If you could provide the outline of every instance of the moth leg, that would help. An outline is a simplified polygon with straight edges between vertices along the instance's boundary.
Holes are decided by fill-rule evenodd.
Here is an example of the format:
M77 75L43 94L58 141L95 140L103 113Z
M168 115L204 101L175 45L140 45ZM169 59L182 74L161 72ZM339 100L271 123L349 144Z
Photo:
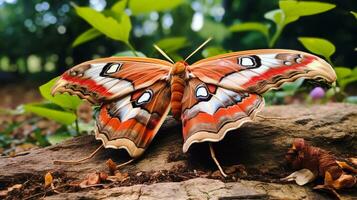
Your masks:
M56 164L77 164L92 158L103 146L103 144L102 144L88 156L78 160L54 160L53 163Z
M133 162L135 159L134 158L126 162L116 166L116 169L118 169Z
M211 142L209 142L209 145L211 156L218 168L223 176L226 177L228 176L223 170L218 161L216 158L214 150Z

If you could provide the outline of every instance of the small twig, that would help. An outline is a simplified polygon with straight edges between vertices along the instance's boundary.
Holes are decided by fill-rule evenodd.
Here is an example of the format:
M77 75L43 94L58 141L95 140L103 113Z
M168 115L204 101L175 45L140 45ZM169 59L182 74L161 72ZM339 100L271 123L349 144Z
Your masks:
M132 163L135 159L132 159L126 162L116 166L116 169L118 169L128 164Z
M97 149L88 156L84 158L77 160L56 160L52 163L57 164L76 164L87 160L92 158L103 146L103 144L101 144Z

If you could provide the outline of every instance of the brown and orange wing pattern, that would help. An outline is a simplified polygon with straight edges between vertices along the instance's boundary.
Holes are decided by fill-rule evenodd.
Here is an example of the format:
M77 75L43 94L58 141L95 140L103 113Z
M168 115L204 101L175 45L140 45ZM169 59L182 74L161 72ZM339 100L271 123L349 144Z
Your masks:
M102 140L103 143L106 148L125 149L127 150L131 157L137 158L142 154L151 142L165 119L170 109L170 99L171 95L169 82L165 81L157 81L157 82L148 87L136 91L113 102L102 105L96 117L96 139Z
M185 153L192 143L209 141L214 142L219 141L224 138L225 134L230 130L238 128L245 122L254 120L255 115L264 107L264 99L259 95L270 89L279 87L286 82L292 82L299 78L313 79L318 78L322 78L329 82L334 82L336 79L336 74L332 68L328 63L316 56L303 52L291 50L268 49L266 50L260 50L244 51L225 54L199 61L188 67L189 75L188 73L189 80L186 86L182 102L182 114L184 145L183 149Z
M108 57L110 58L97 59L80 64L70 69L63 74L52 89L52 93L60 92L62 93L67 92L73 95L77 95L82 98L86 99L92 103L98 104L104 101L114 100L151 85L160 80L168 79L169 72L172 64L163 60L148 58L141 58L137 57L133 58L129 57Z
M208 84L212 84L235 91L243 91L261 94L272 88L277 88L282 84L286 82L292 82L299 78L311 79L320 78L326 79L329 82L334 82L336 79L336 75L333 69L327 62L316 56L303 52L292 50L270 49L266 49L264 50L255 50L236 52L221 55L199 61L190 66L189 65L190 76L195 77Z
M264 104L264 100L260 95L246 92L237 92L214 85L205 83L194 77L193 79L189 80L185 89L182 101L182 116L183 136L184 140L183 151L185 152L189 149L190 145L194 143L210 141L211 142L217 142L224 138L225 134L230 130L240 127L243 123L253 120L257 112L260 111Z

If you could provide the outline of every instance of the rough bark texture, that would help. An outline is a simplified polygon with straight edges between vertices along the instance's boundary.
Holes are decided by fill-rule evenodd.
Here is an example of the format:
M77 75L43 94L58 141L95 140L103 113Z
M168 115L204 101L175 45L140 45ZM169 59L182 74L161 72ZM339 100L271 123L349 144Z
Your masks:
M281 117L285 119L264 119L260 118L255 122L245 124L240 128L228 134L224 140L214 145L217 156L223 166L228 166L240 164L245 166L244 172L237 174L238 181L216 180L204 178L200 175L195 176L197 171L209 173L217 169L210 157L208 144L196 144L192 146L188 154L183 154L181 149L182 145L181 130L180 124L169 117L152 144L141 159L130 165L124 167L122 171L132 174L141 172L146 173L152 173L164 171L169 174L174 169L185 168L181 170L193 174L192 179L179 182L172 182L154 183L162 181L137 181L137 185L104 189L84 190L74 193L65 193L49 196L48 199L81 199L86 196L90 199L116 198L120 197L124 199L147 199L156 198L169 199L168 197L180 199L213 199L233 197L237 199L251 198L266 199L330 199L326 195L317 193L311 189L314 184L302 187L291 184L283 184L278 180L292 172L285 166L284 155L294 138L302 137L313 145L329 150L338 156L347 157L356 156L357 144L357 106L348 104L329 104L323 105L303 106L299 105L279 106L266 107L261 114L268 117ZM102 150L90 161L74 165L54 165L52 160L61 159L76 159L86 156L100 145L100 141L95 141L94 136L84 136L66 141L61 144L45 148L33 150L23 155L12 158L0 157L0 189L16 183L22 183L32 177L42 177L48 171L61 173L63 177L72 180L80 180L93 171L108 171L104 161L110 158L118 163L122 163L130 159L125 151L108 149ZM347 198L357 198L356 192L350 190L341 194Z

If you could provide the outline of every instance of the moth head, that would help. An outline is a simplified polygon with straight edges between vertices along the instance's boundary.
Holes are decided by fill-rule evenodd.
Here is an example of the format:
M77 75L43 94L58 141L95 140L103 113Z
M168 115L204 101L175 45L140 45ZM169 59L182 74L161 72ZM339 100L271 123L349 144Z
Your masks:
M187 66L189 65L184 61L181 61L177 62L173 65L172 70L172 74L174 75L183 73L186 69L186 65Z

